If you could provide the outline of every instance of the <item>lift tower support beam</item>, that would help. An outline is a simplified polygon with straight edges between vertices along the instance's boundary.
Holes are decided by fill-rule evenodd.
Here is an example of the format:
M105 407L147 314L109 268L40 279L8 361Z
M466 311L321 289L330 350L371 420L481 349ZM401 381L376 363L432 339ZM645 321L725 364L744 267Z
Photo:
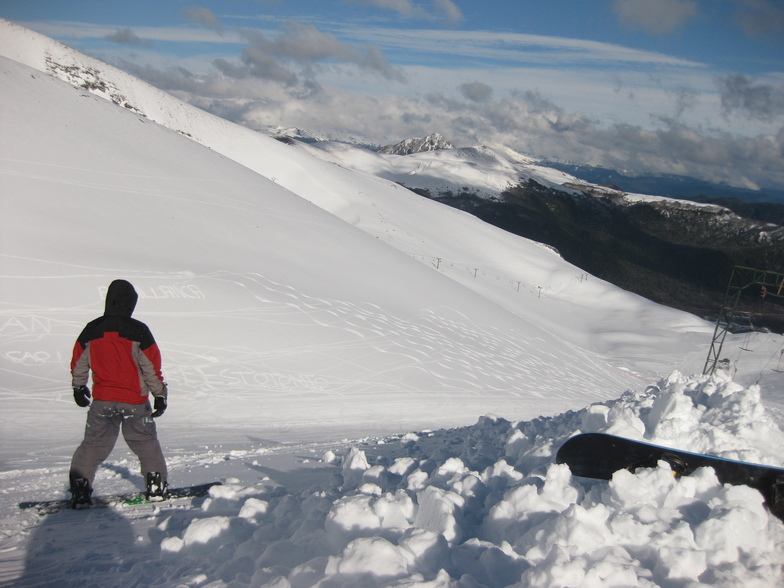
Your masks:
M762 270L740 266L734 266L727 286L708 355L702 374L713 374L716 369L726 335L730 328L742 293L749 287L753 285L760 285L764 294L779 297L784 297L784 273Z

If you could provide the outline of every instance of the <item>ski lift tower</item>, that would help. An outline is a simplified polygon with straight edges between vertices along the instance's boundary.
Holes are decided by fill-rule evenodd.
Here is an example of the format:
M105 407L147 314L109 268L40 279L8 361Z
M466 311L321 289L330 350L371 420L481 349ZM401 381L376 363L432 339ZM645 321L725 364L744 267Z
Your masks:
M716 369L721 351L726 335L729 330L741 296L746 289L753 285L760 285L762 298L769 296L784 297L784 273L756 269L740 266L734 266L725 293L721 310L716 325L711 345L704 369L703 374L713 374Z

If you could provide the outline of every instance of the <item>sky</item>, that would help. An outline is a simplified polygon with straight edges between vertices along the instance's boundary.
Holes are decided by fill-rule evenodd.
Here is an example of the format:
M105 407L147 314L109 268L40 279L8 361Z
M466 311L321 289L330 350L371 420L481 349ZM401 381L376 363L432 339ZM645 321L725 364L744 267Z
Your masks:
M501 144L538 158L610 167L630 173L673 173L741 186L784 189L784 4L779 0L601 0L591 2L506 0L225 0L108 2L101 0L0 0L0 15L121 68L201 108L251 128L296 127L317 135L381 145L438 132L457 146Z

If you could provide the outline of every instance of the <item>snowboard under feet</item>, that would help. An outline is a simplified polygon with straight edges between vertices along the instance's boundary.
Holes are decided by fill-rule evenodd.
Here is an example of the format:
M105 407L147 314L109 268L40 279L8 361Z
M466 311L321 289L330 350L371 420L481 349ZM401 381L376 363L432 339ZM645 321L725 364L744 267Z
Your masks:
M187 498L195 498L207 496L211 487L222 484L220 482L212 482L203 484L185 487L168 489L166 497L149 500L144 492L135 492L111 495L92 496L90 505L82 505L75 509L71 507L71 499L60 499L44 501L28 501L19 503L19 508L23 510L34 510L42 516L63 510L85 510L96 508L108 508L125 505L162 505L175 500Z

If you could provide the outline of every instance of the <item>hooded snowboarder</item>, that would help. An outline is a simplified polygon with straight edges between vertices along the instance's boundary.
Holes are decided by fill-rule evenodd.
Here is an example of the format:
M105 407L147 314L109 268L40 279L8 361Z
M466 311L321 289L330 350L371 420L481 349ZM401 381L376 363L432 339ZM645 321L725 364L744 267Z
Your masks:
M149 499L164 499L167 487L167 467L157 436L154 419L162 415L167 406L167 388L162 375L160 351L148 327L131 316L135 308L138 296L132 285L124 280L114 280L107 290L104 315L88 323L76 341L71 362L72 383L75 402L82 407L89 407L84 439L73 455L69 474L73 508L89 505L96 470L112 451L120 431L131 450L139 457L142 475L145 480ZM92 396L87 384L91 371L93 385ZM149 401L150 393L154 398L154 412Z

